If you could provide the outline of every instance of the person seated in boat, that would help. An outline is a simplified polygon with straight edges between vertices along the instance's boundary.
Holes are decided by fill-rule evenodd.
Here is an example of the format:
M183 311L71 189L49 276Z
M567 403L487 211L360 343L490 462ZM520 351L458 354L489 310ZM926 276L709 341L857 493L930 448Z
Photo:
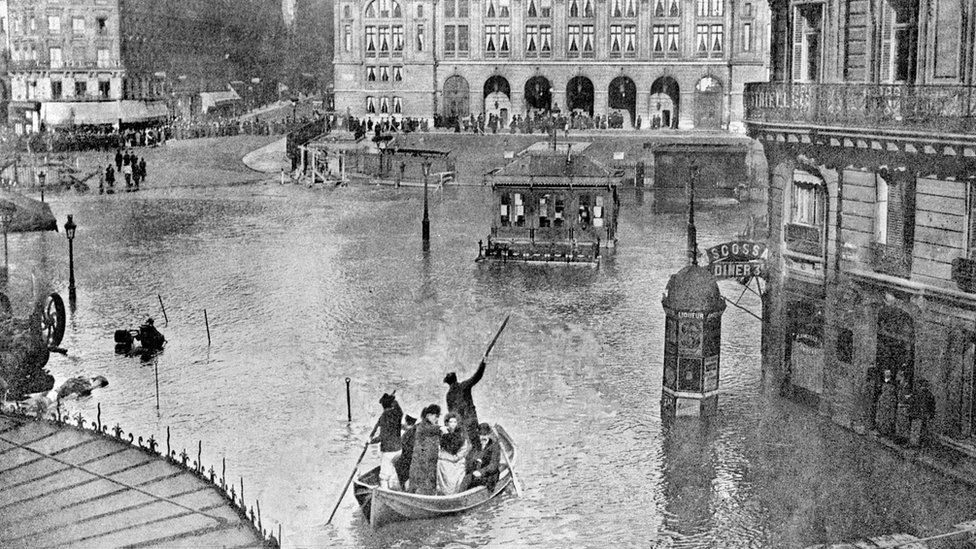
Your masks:
M397 475L401 485L405 491L408 487L409 475L413 452L416 429L416 418L406 414L403 430L401 437L401 446L402 450L400 456L394 463Z
M394 464L395 460L401 455L401 430L402 410L394 395L385 394L378 400L383 410L378 422L379 432L369 443L380 443L381 459L379 478L381 487L396 490L400 489L400 484Z
M166 341L165 337L154 327L154 319L149 317L144 325L140 326L138 339L139 339L144 349L151 350L157 350L162 349Z
M472 447L465 431L460 422L460 415L450 412L445 418L444 431L440 438L440 448L437 464L437 494L442 495L452 495L464 491L464 482L466 475L466 459Z
M468 455L467 466L468 476L466 480L467 488L484 485L489 492L493 491L499 477L500 471L501 448L489 423L480 423L479 428L479 438L482 446L481 450L473 451Z
M423 409L420 420L415 429L415 439L409 472L410 492L427 495L436 495L436 480L438 456L440 448L440 437L442 432L438 422L441 412L440 406L436 404L431 404Z

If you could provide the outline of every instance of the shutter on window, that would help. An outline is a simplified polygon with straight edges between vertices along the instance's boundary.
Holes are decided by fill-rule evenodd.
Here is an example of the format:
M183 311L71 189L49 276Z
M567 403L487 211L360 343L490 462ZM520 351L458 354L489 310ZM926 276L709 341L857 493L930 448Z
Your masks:
M883 82L891 82L894 76L892 73L892 58L893 26L894 10L891 9L886 1L883 6L882 27L882 38L880 56L880 80Z
M798 82L803 81L804 77L803 56L803 35L805 28L805 19L801 16L799 8L794 8L793 15L792 69L791 72L793 81Z

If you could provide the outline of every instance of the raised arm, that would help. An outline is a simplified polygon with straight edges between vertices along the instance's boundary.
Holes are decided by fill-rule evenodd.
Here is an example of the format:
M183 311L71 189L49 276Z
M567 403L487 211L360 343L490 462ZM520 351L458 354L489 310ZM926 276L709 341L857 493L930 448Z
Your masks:
M472 377L465 381L460 384L466 388L471 388L481 380L484 374L486 367L486 361L482 360L480 363L478 368Z

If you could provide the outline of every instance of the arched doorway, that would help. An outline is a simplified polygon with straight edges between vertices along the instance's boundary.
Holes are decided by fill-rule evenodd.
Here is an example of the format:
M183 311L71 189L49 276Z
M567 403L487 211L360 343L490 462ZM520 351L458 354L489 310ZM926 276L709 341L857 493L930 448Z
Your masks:
M571 115L575 111L581 111L592 117L594 106L594 87L592 81L588 78L584 76L576 76L568 82L566 91L567 101L567 107Z
M443 91L443 116L449 119L453 119L461 117L466 117L470 115L469 83L461 75L454 75L445 80Z
M678 124L680 104L680 92L678 84L672 77L664 76L655 80L651 87L650 101L651 123L651 128L677 128Z
M531 77L525 84L524 92L527 110L549 111L551 109L552 97L552 89L549 80L542 75Z
M608 104L611 111L616 111L618 115L625 110L628 115L629 124L633 126L635 121L636 113L636 86L632 79L626 76L618 76L611 81L608 87ZM616 113L611 112L611 117ZM614 123L610 123L612 128Z
M502 125L507 126L509 121L511 110L511 94L509 81L500 75L494 75L485 82L483 90L484 106L484 112L488 115L493 114L498 117Z
M701 129L720 129L724 118L722 84L715 77L705 76L697 84L695 90L695 127Z

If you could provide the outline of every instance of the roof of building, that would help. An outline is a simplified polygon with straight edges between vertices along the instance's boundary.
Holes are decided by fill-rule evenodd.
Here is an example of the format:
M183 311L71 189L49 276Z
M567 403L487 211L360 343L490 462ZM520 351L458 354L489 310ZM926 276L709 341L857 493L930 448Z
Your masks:
M513 177L518 178L536 177L597 178L604 180L611 178L616 182L615 172L601 163L582 154L567 154L561 151L544 150L546 151L527 151L507 165L495 171L491 175L497 178Z
M726 307L725 301L721 294L715 278L708 269L697 265L689 265L670 277L663 300L663 306L667 309L685 311L708 312L716 312L723 311Z

